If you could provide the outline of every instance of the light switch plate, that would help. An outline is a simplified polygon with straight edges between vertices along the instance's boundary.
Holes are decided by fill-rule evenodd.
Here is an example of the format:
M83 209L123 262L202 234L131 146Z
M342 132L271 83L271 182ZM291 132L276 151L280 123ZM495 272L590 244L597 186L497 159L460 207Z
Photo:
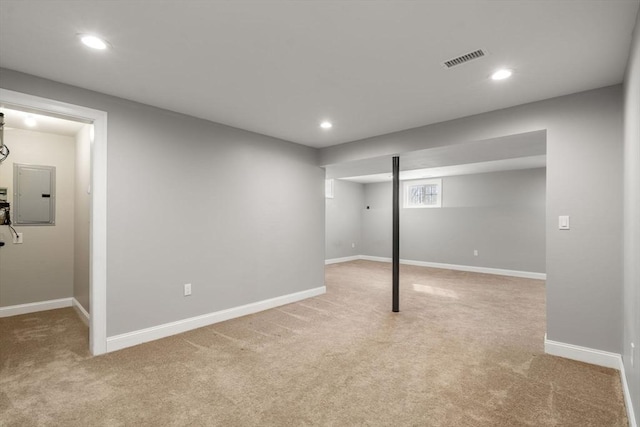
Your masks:
M568 216L559 216L559 229L562 230L569 230L570 228L570 217Z

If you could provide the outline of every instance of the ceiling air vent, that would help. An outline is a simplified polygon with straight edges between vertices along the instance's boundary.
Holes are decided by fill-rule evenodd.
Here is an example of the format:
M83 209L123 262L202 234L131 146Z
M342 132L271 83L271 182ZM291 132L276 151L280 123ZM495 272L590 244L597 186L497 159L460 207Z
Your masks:
M451 68L458 65L462 64L475 59L480 58L486 55L485 51L481 49L474 51L460 56L446 61L442 64L447 68Z

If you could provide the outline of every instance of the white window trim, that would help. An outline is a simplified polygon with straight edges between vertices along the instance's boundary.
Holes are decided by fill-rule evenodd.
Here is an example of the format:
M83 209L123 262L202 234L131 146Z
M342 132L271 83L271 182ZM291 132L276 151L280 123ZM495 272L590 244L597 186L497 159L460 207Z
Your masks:
M403 183L403 193L404 195L403 208L411 209L418 208L416 209L427 208L442 208L442 196L443 190L442 183L442 179L438 178L439 179L428 179L405 181ZM438 185L438 194L437 203L430 205L410 205L409 200L409 187L418 185Z

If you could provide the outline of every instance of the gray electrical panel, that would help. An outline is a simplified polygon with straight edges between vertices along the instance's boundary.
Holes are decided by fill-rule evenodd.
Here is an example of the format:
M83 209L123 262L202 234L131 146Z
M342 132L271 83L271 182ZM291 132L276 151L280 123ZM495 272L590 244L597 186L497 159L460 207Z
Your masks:
M55 167L34 165L14 164L14 192L13 223L17 225L55 225L55 179L56 171Z

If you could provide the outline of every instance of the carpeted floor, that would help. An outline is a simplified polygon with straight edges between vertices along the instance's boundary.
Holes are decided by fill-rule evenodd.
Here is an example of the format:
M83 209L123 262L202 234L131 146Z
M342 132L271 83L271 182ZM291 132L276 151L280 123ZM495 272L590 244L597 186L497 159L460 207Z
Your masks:
M544 282L540 281L408 266L401 267L401 313L390 313L390 264L359 261L326 266L326 295L98 357L88 355L87 329L71 308L0 319L0 426L360 426L628 426L618 371L543 355L545 320Z

